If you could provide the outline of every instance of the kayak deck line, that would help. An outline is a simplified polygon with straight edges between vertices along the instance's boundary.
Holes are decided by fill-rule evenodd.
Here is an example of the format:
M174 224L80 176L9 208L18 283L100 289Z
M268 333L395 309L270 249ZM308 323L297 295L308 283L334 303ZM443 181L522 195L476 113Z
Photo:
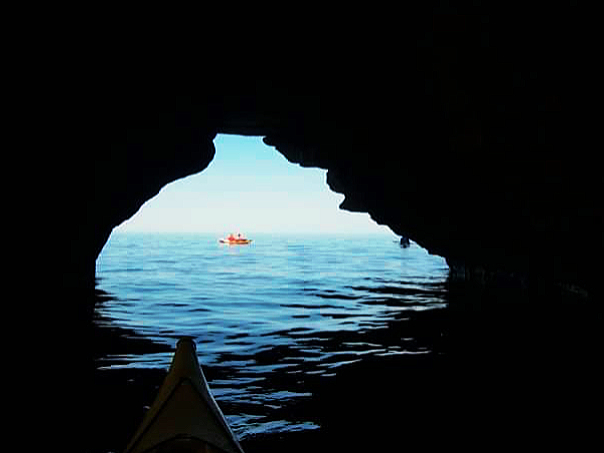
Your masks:
M242 449L210 392L207 382L199 365L195 351L195 343L189 338L184 338L178 341L172 364L155 400L124 453L165 453L169 452L196 453L243 453Z

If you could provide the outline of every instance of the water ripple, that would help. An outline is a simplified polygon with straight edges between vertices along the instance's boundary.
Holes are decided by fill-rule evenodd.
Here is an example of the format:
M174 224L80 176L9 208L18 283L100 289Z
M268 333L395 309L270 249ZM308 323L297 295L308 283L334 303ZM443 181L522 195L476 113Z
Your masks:
M96 307L95 320L98 329L121 329L162 347L173 347L176 337L187 335L197 340L199 357L213 390L235 431L242 437L293 430L313 430L319 427L318 421L303 409L303 402L314 397L308 386L315 380L334 380L341 371L369 360L384 360L398 356L430 354L438 350L442 331L436 314L446 306L445 289L447 270L442 259L429 255L419 247L401 248L389 238L368 238L352 242L314 237L286 238L258 236L249 248L220 247L212 236L190 235L177 238L148 235L114 235L98 260L99 289L103 291ZM113 351L98 358L97 368L106 371L167 368L171 353L146 351L139 353Z

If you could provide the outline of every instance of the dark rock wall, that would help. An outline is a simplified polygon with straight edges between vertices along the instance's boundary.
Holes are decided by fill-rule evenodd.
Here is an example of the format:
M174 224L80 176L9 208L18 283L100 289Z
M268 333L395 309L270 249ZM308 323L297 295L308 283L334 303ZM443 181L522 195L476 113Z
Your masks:
M439 13L404 16L400 23L389 23L371 33L362 30L334 40L295 39L279 52L273 45L228 64L182 57L195 48L192 44L155 55L150 49L134 48L137 58L121 60L124 77L114 73L90 109L104 120L96 132L100 145L94 157L95 173L94 196L67 206L74 219L82 219L79 240L72 240L65 272L70 281L91 281L95 260L112 229L131 216L167 182L204 170L214 155L212 139L216 132L259 135L292 163L328 169L327 182L332 190L345 194L341 209L369 213L374 220L413 240L463 269L477 268L567 282L592 290L597 288L597 268L593 261L602 253L599 158L585 140L589 126L578 72L584 62L576 47L581 37L560 32L559 22L553 19L536 22L524 15L510 17L491 14L466 15ZM565 30L580 30L581 24L565 23Z
M103 124L103 130L95 130L97 153L94 157L94 174L72 175L70 186L66 187L63 201L68 211L64 214L65 224L72 227L67 231L70 248L64 266L64 284L75 288L93 286L96 259L110 235L113 228L133 216L146 201L157 195L164 185L180 178L200 172L207 167L214 155L214 146L212 142L216 132L207 127L207 121L190 105L188 100L171 97L160 98L156 96L152 100L124 98L118 109L110 115L109 125Z
M328 169L327 182L334 191L346 194L342 209L368 212L374 219L447 259L459 280L552 280L567 288L599 295L602 243L602 183L598 133L600 38L597 12L562 6L553 17L553 6L505 5L506 11L462 10L405 5L405 11L368 7L337 9L337 17L307 7L270 14L264 22L246 18L245 24L212 13L204 2L203 11L171 17L164 7L154 15L149 4L130 17L126 11L96 8L94 12L57 10L63 21L41 14L34 31L12 36L7 45L20 57L19 68L32 61L23 78L33 99L23 98L20 109L34 115L22 134L26 150L37 147L27 141L39 136L50 182L42 191L43 216L35 212L40 242L30 261L17 269L29 280L21 288L37 287L48 294L28 304L17 303L32 312L6 319L28 322L24 330L48 352L28 351L35 401L26 407L63 408L66 415L49 421L44 439L80 446L91 424L85 414L96 411L82 395L90 393L93 364L86 353L96 339L86 325L92 316L95 260L114 227L130 217L168 182L203 170L215 154L211 139L219 132L259 135L294 164ZM9 90L22 97L21 88L7 83ZM30 168L6 166L21 175ZM12 349L23 356L22 342ZM56 296L56 281L64 282ZM67 440L64 426L71 426Z

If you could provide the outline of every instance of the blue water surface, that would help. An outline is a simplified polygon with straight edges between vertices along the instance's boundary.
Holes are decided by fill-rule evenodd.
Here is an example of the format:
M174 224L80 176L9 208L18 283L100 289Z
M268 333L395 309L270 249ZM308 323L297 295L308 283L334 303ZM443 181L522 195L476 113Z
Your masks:
M419 336L411 326L419 317L442 310L446 305L446 283L449 271L445 261L413 243L408 249L400 247L397 236L294 235L254 234L251 246L220 245L216 234L113 233L97 261L98 288L112 296L96 306L95 321L97 329L121 329L137 337L170 347L182 336L193 337L197 344L199 360L210 379L210 387L236 433L242 438L255 434L318 429L317 421L283 409L304 399L313 399L310 381L336 379L339 372L356 363L401 355L438 354L438 332L423 325ZM113 351L97 358L97 369L109 372L126 369L166 369L172 357L172 352L123 353Z

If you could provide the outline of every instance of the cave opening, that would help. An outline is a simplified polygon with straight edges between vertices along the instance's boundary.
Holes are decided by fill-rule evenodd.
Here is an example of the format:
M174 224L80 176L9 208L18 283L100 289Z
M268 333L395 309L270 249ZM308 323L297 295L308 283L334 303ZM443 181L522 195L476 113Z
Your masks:
M393 234L388 227L376 224L366 213L353 213L337 208L343 201L343 195L332 192L326 184L326 170L315 168L303 168L287 161L281 153L263 143L261 137L220 134L215 139L216 154L208 167L199 173L175 181L165 186L160 193L144 204L136 214L116 228L116 232L210 233L223 234L234 231L253 233L286 234L290 233L341 234Z
M393 233L373 222L368 215L337 210L343 196L331 193L325 183L325 171L294 166L279 153L265 146L258 137L218 136L214 161L201 173L169 184L131 219L115 229L97 261L97 302L94 315L96 387L99 413L100 452L122 449L140 421L142 411L152 403L179 336L192 337L198 345L198 357L216 398L246 451L306 451L322 441L335 442L345 434L374 422L369 432L382 433L391 416L371 418L389 405L406 409L396 414L395 426L405 426L407 432L445 431L461 404L480 414L483 394L495 401L490 415L495 419L532 396L540 405L548 400L537 380L548 379L559 363L559 350L575 368L588 368L590 352L574 354L576 344L590 344L595 329L584 329L584 318L525 305L517 303L516 292L491 294L462 285L454 289L446 260L430 254L415 243L404 249ZM240 232L253 239L251 246L221 246L217 240L230 232ZM244 154L230 156L226 141L254 143ZM563 324L573 341L554 340ZM212 173L221 162L232 174ZM528 380L518 380L518 370L529 371ZM350 395L359 397L352 408Z
M218 402L223 405L230 425L241 438L246 451L268 446L285 436L292 445L299 441L310 444L342 415L334 401L344 396L330 389L355 386L356 373L388 375L387 368L398 363L440 362L446 305L446 284L449 270L444 259L432 255L416 244L401 248L398 237L386 227L378 225L366 214L338 210L342 195L331 192L325 181L326 170L302 168L287 161L279 152L264 145L258 137L217 136L215 160L201 173L173 182L139 209L137 214L115 229L97 261L97 291L100 296L95 309L94 323L99 347L95 364L98 381L105 384L106 408L117 400L128 403L118 429L107 420L106 432L116 432L115 438L107 441L107 448L120 448L139 420L140 407L149 405L179 336L193 337L198 344L199 358ZM220 245L218 239L231 232L241 232L254 241L248 246ZM389 385L394 392L396 380L390 372Z

